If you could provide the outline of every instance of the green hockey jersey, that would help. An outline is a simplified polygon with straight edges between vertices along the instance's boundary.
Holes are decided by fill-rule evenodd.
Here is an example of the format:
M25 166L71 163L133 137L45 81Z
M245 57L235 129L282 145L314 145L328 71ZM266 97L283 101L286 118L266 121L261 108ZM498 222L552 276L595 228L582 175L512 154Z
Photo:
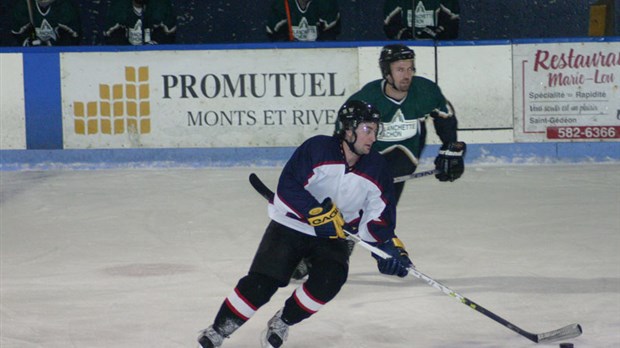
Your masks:
M293 37L293 41L320 41L335 40L340 31L340 14L338 4L336 0L313 0L308 2L303 9L297 0L274 0L270 8L270 12L267 19L266 30L269 39L273 41L289 41L289 30ZM290 16L290 24L288 19Z
M363 100L373 105L381 112L383 127L374 146L380 153L388 152L395 147L399 147L415 159L419 159L425 143L426 131L425 121L433 111L441 111L447 114L448 108L446 100L438 86L432 81L420 76L414 76L406 98L399 102L387 96L384 91L386 81L381 79L370 82L357 92L352 95L348 100ZM456 141L456 128L453 122L444 123L440 121L435 123L436 130L443 142Z
M106 29L104 32L105 43L111 45L132 45L155 44L169 44L174 43L176 31L176 18L170 0L150 0L141 8L134 7L131 0L111 0L106 22Z
M387 0L384 4L384 30L388 38L400 40L407 39L426 39L447 40L456 39L458 36L458 29L460 17L459 13L460 11L458 0Z
M33 26L30 20L30 16L28 6L28 1L16 1L12 13L12 17L11 32L16 40L16 44L25 46L34 45L60 46L69 45L79 45L81 37L81 22L78 8L72 0L57 0L52 3L46 8L41 8L35 0L30 1L32 13Z

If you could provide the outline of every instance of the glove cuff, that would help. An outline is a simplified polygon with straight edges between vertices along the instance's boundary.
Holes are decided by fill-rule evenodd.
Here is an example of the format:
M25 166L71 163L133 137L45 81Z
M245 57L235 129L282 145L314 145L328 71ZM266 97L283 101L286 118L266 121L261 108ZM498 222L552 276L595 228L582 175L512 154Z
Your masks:
M440 149L439 154L443 155L454 156L461 156L462 154L466 149L466 143L461 141L454 141L456 142L443 143Z
M394 246L398 251L401 257L402 256L409 256L408 252L406 251L404 243L397 237L395 237L391 240Z
M393 245L398 248L405 249L404 243L397 237L393 237L391 241L392 241Z

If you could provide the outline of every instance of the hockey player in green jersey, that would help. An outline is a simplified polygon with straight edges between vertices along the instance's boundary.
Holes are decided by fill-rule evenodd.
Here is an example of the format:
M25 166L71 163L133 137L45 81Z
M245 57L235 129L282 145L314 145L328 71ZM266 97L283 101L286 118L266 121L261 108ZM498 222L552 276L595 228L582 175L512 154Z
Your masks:
M13 21L11 27L11 32L16 41L16 45L27 46L56 46L79 45L81 37L81 24L78 7L72 0L23 0L15 2L15 6L12 11L13 15Z
M467 144L457 141L457 119L450 104L443 95L436 83L423 77L415 75L415 53L411 48L400 44L383 46L379 60L379 64L383 78L369 82L359 91L353 94L349 99L363 99L376 106L381 112L384 129L374 146L388 161L395 177L404 176L414 173L426 142L426 118L432 118L435 130L442 143L439 153L435 160L435 165L438 172L435 177L441 181L453 181L458 179L464 171L463 158ZM404 188L404 182L395 183L397 203Z
M385 0L384 7L384 32L389 39L399 40L414 39L453 40L458 37L460 9L458 0Z
M176 28L176 19L171 2L170 0L112 0L110 5L106 23L106 29L104 32L105 43L108 45L133 45L156 44L171 44L175 42Z
M338 4L336 0L273 0L271 4L266 26L266 31L270 41L334 41L340 33L341 28L340 23L340 14Z

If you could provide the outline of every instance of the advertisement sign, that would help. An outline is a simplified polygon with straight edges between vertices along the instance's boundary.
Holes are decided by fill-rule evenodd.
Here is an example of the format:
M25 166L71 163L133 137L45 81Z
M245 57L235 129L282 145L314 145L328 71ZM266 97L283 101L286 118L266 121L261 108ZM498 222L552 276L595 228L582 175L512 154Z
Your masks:
M0 56L0 86L0 149L26 149L25 112L24 84L22 54L18 53L2 53Z
M515 117L515 141L599 141L620 139L620 42L571 42L567 43L514 45L513 50Z
M355 48L177 51L108 52L62 53L61 58L61 80L64 148L185 147L241 147L264 146L297 146L308 137L318 134L332 134L339 107L358 86L357 52Z

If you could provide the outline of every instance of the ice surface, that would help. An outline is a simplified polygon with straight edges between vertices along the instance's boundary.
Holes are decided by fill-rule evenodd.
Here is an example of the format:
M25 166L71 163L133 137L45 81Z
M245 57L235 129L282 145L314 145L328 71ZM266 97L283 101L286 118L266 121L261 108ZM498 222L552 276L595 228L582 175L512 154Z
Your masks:
M1 268L0 344L3 348L60 347L194 347L198 331L207 327L224 299L247 270L268 220L265 201L248 185L247 176L254 171L274 188L280 168L212 168L208 169L129 169L125 170L0 172ZM620 164L583 164L579 165L472 165L455 183L441 183L431 177L409 180L399 206L398 231L419 270L529 332L540 333L580 322L585 334L570 341L577 347L620 347ZM379 274L374 261L364 249L358 247L352 256L349 280L339 295L313 317L291 328L286 347L314 348L319 347L557 347L559 343L538 346L421 281L410 277L402 279ZM296 282L281 290L225 343L224 347L258 347L259 335L268 321L300 282Z

